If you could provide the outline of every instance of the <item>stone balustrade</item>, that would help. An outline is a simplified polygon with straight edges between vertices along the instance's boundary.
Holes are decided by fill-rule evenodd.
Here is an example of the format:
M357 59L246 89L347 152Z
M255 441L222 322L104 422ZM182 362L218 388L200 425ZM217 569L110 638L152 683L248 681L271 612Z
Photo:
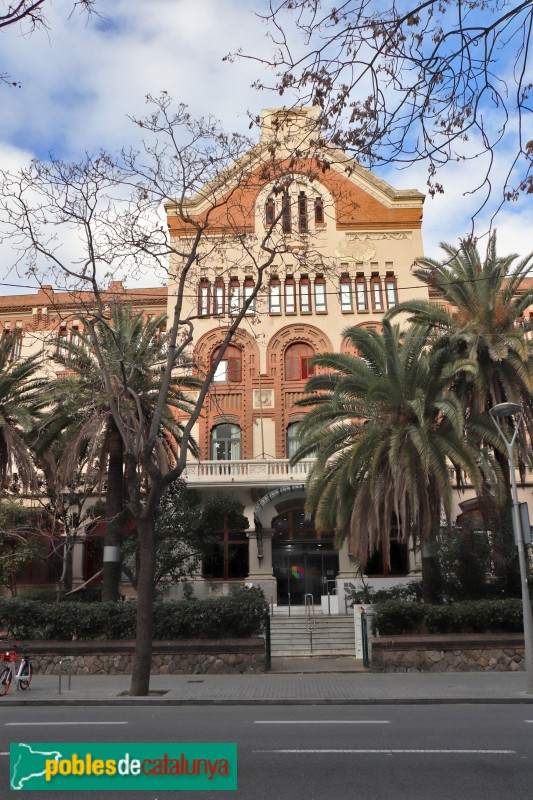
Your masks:
M189 461L184 476L190 486L200 485L205 486L206 480L215 485L223 485L228 483L246 485L264 485L269 483L284 484L293 481L304 482L316 459L306 459L295 465L291 465L288 459L259 459L255 460L215 461Z

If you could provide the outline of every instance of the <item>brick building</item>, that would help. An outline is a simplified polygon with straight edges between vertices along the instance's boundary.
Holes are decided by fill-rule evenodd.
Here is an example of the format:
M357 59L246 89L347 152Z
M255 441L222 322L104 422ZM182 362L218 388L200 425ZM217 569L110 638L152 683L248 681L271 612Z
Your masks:
M334 149L311 144L316 109L296 109L292 111L264 110L261 141L248 155L246 189L233 193L219 212L213 237L236 234L236 223L252 250L275 221L281 245L258 295L218 367L196 433L201 453L199 461L190 461L186 476L189 484L200 489L206 497L221 491L234 494L243 504L251 526L247 533L221 529L219 546L196 581L197 595L224 592L233 581L249 581L264 588L266 596L281 604L302 602L305 594L313 594L314 601L337 585L343 597L342 584L355 576L346 545L337 552L332 534L319 536L312 524L304 519L305 482L312 460L290 467L289 460L296 445L297 426L305 410L297 406L310 373L309 358L319 352L344 350L343 329L355 325L379 327L385 311L397 303L402 287L409 287L410 297L427 298L427 289L412 279L411 264L422 252L421 234L423 195L415 190L398 191ZM235 312L254 286L253 253L234 250L231 258L209 258L200 265L196 285L190 291L191 314L196 306L194 357L199 371L208 371ZM291 179L280 192L279 174L273 179L265 166L274 151L280 164L298 142L298 161L290 163ZM407 548L394 541L391 556L396 581L416 567ZM211 187L187 203L187 212L199 221L205 213L205 197L223 196L228 186ZM176 241L190 234L171 203L167 207L169 228ZM389 583L377 558L370 570ZM173 293L171 276L169 284L169 304ZM327 162L327 170L316 167Z
M89 292L75 292L57 291L50 285L44 285L35 293L0 297L0 328L2 337L17 337L11 358L17 359L36 354L42 354L42 371L50 377L61 372L64 368L53 360L52 355L63 350L67 341L83 333L83 324L80 318L89 313L94 305L94 296ZM132 306L135 311L142 311L146 316L167 314L167 287L125 289L121 282L110 282L109 289L101 294L107 304L119 303ZM100 523L86 542L75 546L73 557L73 585L80 584L101 568L102 552L103 523ZM46 559L35 560L24 568L17 581L19 591L23 592L54 585L59 569L58 559L51 556ZM25 505L40 507L42 499L20 492L14 496L21 498ZM53 549L51 539L44 538L42 544L51 553Z

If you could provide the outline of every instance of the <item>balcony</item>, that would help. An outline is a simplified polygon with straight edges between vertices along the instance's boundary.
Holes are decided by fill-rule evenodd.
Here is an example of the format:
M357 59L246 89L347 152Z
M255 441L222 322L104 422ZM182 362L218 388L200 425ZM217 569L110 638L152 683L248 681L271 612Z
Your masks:
M288 459L262 459L260 460L208 461L189 462L183 476L190 486L199 487L208 485L225 486L232 486L239 485L252 487L258 485L282 486L292 483L304 483L316 459L307 459L291 466Z

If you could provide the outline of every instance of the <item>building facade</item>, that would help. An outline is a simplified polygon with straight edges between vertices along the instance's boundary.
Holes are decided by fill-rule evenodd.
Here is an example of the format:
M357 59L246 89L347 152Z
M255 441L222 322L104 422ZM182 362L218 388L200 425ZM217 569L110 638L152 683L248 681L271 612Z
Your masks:
M95 297L89 292L78 292L57 291L50 285L44 285L35 293L0 297L0 334L3 339L15 337L11 358L16 361L34 355L41 355L40 368L44 376L50 378L63 372L64 367L53 359L55 354L66 354L66 343L83 334L83 316L90 314L95 305ZM103 301L111 307L115 303L131 306L136 312L142 312L146 317L166 315L168 291L166 287L126 289L120 281L113 281L102 295ZM27 564L17 578L17 590L21 593L53 587L60 574L60 560L55 554L56 542L49 536L42 536L43 557ZM74 586L82 584L101 569L104 523L99 523L84 540L73 547L72 582ZM14 473L10 496L21 501L25 505L38 509L47 503L46 495L40 496L17 489L18 476ZM94 503L100 496L95 494L87 503Z
M312 369L308 361L317 353L346 349L343 331L350 326L380 326L384 314L407 289L411 297L427 298L427 290L412 277L411 265L423 252L421 230L424 195L414 190L398 191L331 148L301 155L316 116L315 108L290 111L264 110L261 143L249 154L247 191L229 200L218 217L215 237L235 235L235 219L239 219L242 233L254 248L271 225L277 229L279 248L264 277L263 285L218 366L196 432L201 458L189 461L185 478L206 497L218 492L231 493L242 502L250 526L247 532L221 530L216 557L205 562L203 573L194 583L197 595L225 592L233 581L259 584L275 604L301 604L306 594L320 603L320 597L335 589L344 597L343 584L354 577L356 568L345 545L339 552L333 544L333 533L319 535L304 513L305 483L313 459L291 466L289 460L296 447L298 424L306 410L297 405ZM201 375L206 373L215 358L234 315L254 286L254 256L245 252L230 259L213 257L202 262L189 300L196 308L194 362ZM406 578L416 567L408 547L392 542L391 575L384 575L378 559L370 566L378 584ZM273 179L264 165L274 136L279 164L296 140L299 144L298 160L290 165L290 178L281 190L279 172ZM169 229L176 241L187 234L171 203L167 208ZM192 198L187 213L200 219L206 208L202 198ZM204 195L223 195L228 187L222 186ZM174 294L169 282L169 311ZM316 168L325 162L328 169Z

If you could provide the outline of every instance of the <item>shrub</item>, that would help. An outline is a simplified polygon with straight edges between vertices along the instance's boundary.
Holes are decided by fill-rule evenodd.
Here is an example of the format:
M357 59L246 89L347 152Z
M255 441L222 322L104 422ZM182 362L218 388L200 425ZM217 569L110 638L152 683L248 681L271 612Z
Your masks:
M378 604L374 608L374 628L378 631L381 636L386 635L398 635L411 633L419 629L423 620L424 612L424 605L408 601L394 600L389 600Z
M24 598L0 598L0 627L15 639L83 640L104 639L133 639L135 635L136 602L132 601L121 603L88 603L73 602L55 604ZM204 600L187 600L179 602L159 602L154 605L154 638L161 639L249 637L260 633L268 612L268 605L260 589L236 589L229 596Z
M450 605L425 605L408 602L392 601L376 604L375 609L374 624L381 635L398 635L425 631L436 634L457 633L510 632L522 632L522 601L515 598L501 600L467 601Z

